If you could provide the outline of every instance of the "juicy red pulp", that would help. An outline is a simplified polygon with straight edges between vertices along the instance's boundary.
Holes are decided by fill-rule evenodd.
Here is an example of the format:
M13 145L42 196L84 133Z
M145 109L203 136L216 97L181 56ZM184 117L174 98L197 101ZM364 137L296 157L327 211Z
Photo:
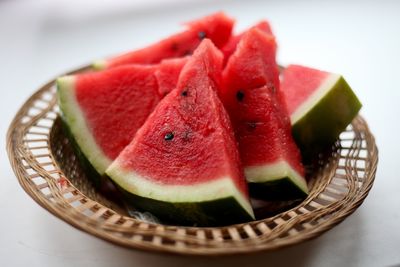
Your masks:
M147 47L124 54L108 60L106 64L108 68L122 65L136 63L149 64L159 63L162 59L181 57L193 54L193 52L204 38L210 38L217 47L222 47L230 37L234 21L223 13L219 12L188 23L187 24L187 30L173 35Z
M155 67L131 66L125 66L104 71L78 75L75 84L76 90L75 92L77 101L85 116L89 127L97 144L101 147L106 156L111 159L115 159L125 146L128 145L134 135L161 99L158 93L158 87L156 79L154 75Z
M246 31L237 35L232 35L228 41L221 49L224 55L224 64L225 66L230 56L235 52L237 45L240 41ZM273 34L270 26L268 22L266 21L261 21L255 25L250 28L256 28L272 36L273 38Z
M295 144L291 134L291 127L282 93L279 87L279 71L275 60L276 50L275 38L256 28L252 28L243 35L234 53L229 59L223 74L223 86L220 92L221 98L230 116L239 145L240 156L244 167L263 166L276 163L280 160L286 161L302 175L304 172L299 151Z
M290 65L283 71L283 77L281 85L282 87L282 92L284 95L289 114L293 114L301 104L305 102L319 87L329 76L328 72L321 71L305 67L296 65Z
M144 177L160 184L181 185L193 185L207 182L224 177L230 178L243 193L247 194L247 188L240 165L238 153L230 122L225 110L216 93L217 87L220 83L220 79L222 64L222 55L207 38L202 43L182 71L177 87L162 100L132 141L118 158L122 168L135 171Z

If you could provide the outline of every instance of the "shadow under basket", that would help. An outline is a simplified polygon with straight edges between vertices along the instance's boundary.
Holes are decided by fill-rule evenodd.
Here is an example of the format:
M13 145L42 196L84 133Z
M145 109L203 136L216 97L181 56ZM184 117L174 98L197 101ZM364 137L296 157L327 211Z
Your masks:
M55 81L53 80L41 88L27 100L18 112L10 126L7 136L7 149L12 167L23 189L40 205L59 218L79 229L108 241L127 247L154 251L193 255L219 255L256 252L276 249L306 241L323 233L341 222L361 205L373 185L378 161L378 153L373 136L363 118L358 116L341 135L332 150L319 158L312 166L307 166L310 194L305 200L288 202L254 202L257 221L221 227L190 227L174 226L148 222L129 216L127 210L121 205L105 197L96 190L83 171L68 139L62 129L62 125L58 115L58 109L55 92ZM88 69L84 68L71 73L78 73Z

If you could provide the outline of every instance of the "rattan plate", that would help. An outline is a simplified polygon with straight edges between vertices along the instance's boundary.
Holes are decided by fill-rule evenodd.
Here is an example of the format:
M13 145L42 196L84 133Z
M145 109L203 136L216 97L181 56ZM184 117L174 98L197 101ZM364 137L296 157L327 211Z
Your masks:
M98 237L122 246L153 251L192 255L216 255L246 253L276 249L306 241L323 233L341 222L361 205L373 185L378 161L378 152L374 139L364 119L359 115L342 134L336 144L328 154L321 156L314 166L309 166L309 182L310 194L307 199L285 210L274 215L259 215L260 219L247 223L223 227L215 227L205 228L172 226L150 223L128 216L126 211L117 204L96 192L86 178L60 126L57 103L55 95L55 81L53 80L34 93L19 110L10 126L7 137L7 150L12 167L21 186L38 204L59 218L79 229ZM71 73L86 71L86 67Z

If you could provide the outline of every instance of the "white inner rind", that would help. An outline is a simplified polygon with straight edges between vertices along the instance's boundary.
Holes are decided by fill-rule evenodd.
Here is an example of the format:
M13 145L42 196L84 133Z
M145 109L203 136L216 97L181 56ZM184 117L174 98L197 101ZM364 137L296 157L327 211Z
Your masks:
M107 66L107 62L104 60L97 60L92 63L92 67L96 70L102 70L106 68Z
M230 177L227 176L214 179L213 181L208 181L200 184L188 185L171 185L154 182L140 175L134 171L123 169L116 159L106 171L107 175L117 184L125 190L135 195L166 202L177 203L196 203L233 197L244 210L253 218L255 218L251 205L245 196L238 189Z
M296 124L299 120L313 108L334 86L340 78L341 76L337 74L329 74L325 79L315 91L292 113L290 117L292 125Z
M83 112L80 108L75 95L75 78L72 76L65 76L57 79L58 91L58 95L60 108L73 136L83 153L100 175L104 174L106 169L112 162L112 160L106 156L96 142L91 131L86 123L86 119Z
M308 190L307 183L303 176L301 175L295 170L284 160L280 160L276 162L271 164L259 166L246 167L244 171L247 181L253 183L262 183L267 182L274 181L288 177L294 184L304 192L308 195Z

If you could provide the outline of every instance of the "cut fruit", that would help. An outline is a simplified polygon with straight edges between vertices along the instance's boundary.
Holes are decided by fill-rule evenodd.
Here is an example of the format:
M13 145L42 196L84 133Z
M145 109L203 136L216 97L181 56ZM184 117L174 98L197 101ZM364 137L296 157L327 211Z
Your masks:
M248 221L254 218L253 212L248 199L247 185L241 168L236 143L228 116L216 93L220 79L222 64L222 53L206 38L197 49L184 67L180 76L177 88L164 98L137 133L132 141L106 171L108 175L137 209L150 212L165 222L200 226L230 224Z
M265 199L282 200L304 197L308 194L307 184L304 178L304 169L301 163L300 152L292 137L290 123L279 87L279 72L275 61L276 47L274 37L254 28L244 34L234 53L230 58L223 73L223 84L220 96L231 118L239 145L240 156L245 170L245 175L250 187L250 191L253 196Z
M362 106L357 97L342 76L337 74L331 73L297 65L290 65L283 71L283 79L281 85L281 89L285 99L292 126L293 135L303 154L307 159L333 144L339 135L354 118L358 113Z
M232 35L230 39L228 41L221 49L224 55L224 65L226 65L226 63L231 55L233 54L236 49L237 45L243 36L248 30L246 31L237 35ZM273 34L270 25L267 21L263 20L258 23L249 29L254 28L256 28L264 32L273 36Z
M171 36L159 42L144 48L137 50L106 60L97 61L92 65L96 69L101 69L114 67L133 63L148 64L158 63L162 60L168 58L180 57L188 55L192 53L200 43L203 38L210 38L217 47L222 47L230 37L234 21L223 13L219 12L188 23L186 25L188 29L180 33Z
M123 149L131 140L136 132L156 106L161 98L158 92L158 85L154 72L157 66L137 66L131 65L98 72L86 73L62 77L57 80L57 92L63 120L81 152L99 175L103 175L106 169Z
M159 93L161 96L165 96L174 89L177 88L176 87L181 70L188 60L188 57L184 57L182 58L166 59L161 62L155 72L155 75L158 81Z

